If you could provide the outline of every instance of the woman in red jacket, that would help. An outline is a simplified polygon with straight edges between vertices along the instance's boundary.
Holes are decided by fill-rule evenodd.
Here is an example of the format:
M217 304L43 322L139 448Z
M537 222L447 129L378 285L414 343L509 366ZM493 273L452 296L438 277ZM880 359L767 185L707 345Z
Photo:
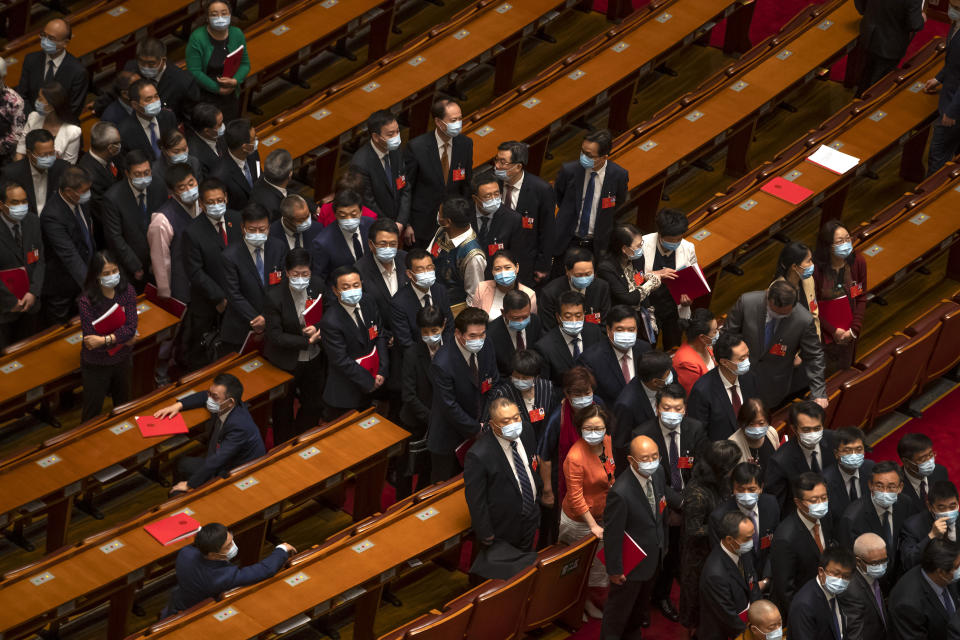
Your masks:
M693 310L691 318L680 320L681 327L685 332L686 341L673 356L673 365L676 372L678 381L689 395L694 384L700 377L713 369L716 365L713 355L713 345L719 335L718 324L714 315L708 308L698 308Z

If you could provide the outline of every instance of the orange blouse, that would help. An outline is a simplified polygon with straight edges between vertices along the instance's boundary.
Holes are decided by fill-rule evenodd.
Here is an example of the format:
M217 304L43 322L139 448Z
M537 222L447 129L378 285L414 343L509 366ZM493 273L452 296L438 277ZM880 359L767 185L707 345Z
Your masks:
M572 519L580 520L585 512L589 511L598 523L602 522L607 493L613 484L614 470L611 439L610 435L605 435L603 445L606 463L602 463L598 455L593 452L590 445L581 438L573 444L564 462L563 469L567 490L562 505L563 512Z
M673 366L677 373L678 382L683 386L688 395L691 391L694 384L702 375L706 374L709 370L700 355L689 344L684 343L673 356ZM708 348L711 357L712 359L712 348Z

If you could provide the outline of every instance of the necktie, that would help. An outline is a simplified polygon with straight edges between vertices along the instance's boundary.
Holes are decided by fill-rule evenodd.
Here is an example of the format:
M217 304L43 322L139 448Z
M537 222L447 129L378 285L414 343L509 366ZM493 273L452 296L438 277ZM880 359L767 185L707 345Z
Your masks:
M669 452L669 458L671 478L671 484L674 490L679 491L682 489L682 479L680 470L678 464L679 453L678 442L678 434L672 431Z
M156 122L151 122L149 126L150 132L150 141L152 149L155 157L160 157L160 151L158 143L157 125Z
M74 209L75 215L78 221L78 224L82 238L86 246L88 252L88 256L92 254L93 248L88 227L85 219L79 206L75 206Z
M850 502L856 501L859 497L857 489L857 480L856 476L851 476L849 483L849 496Z
M253 181L252 175L249 167L249 163L246 161L244 161L243 166L243 170L244 176L248 184L252 187Z
M217 228L224 246L225 248L228 244L228 240L224 225L223 225L222 221L218 223Z
M759 526L758 519L756 511L751 511L750 518L754 526L754 535L753 533L754 549L755 551L759 551L760 547L759 536Z
M260 277L261 284L265 283L264 282L264 264L262 254L262 248L257 247L255 251L255 265Z
M354 253L356 260L359 260L363 255L363 249L362 244L360 240L358 232L354 232L352 237L352 241Z
M956 609L948 590L944 587L941 591L941 599L943 603L945 609L951 616L955 613Z
M523 332L519 330L516 334L516 351L525 350L525 342L523 336Z
M441 161L443 177L444 184L446 184L449 178L450 165L449 150L449 142L444 143L441 156Z
M118 170L115 164L111 161L108 163L108 167L113 177L116 178L118 174Z
M354 318L357 326L362 328L364 324L360 311L359 306L354 307Z
M295 248L302 248L302 233L298 232L294 234L295 238Z
M628 354L624 354L620 360L621 364L621 368L622 374L626 383L629 383L631 379L628 363Z
M652 513L656 518L657 513L656 506L656 501L652 486L652 480L647 479L644 488L646 497Z
M843 637L842 633L838 619L839 615L837 597L830 597L831 607L833 615L831 616L832 626L834 629L837 638L839 639Z
M883 522L884 535L888 548L892 547L893 541L893 534L891 514L890 510L886 510L884 513Z
M589 224L592 213L596 179L597 177L597 172L591 172L591 176L587 186L581 209L581 214L577 232L577 236L581 238L587 237L589 233Z
M927 497L927 482L925 477L921 478L920 485L920 490L919 495L922 503L926 505Z
M429 306L432 304L430 294L428 293L424 295L423 300L423 307Z
M391 189L395 186L393 184L391 166L389 153L383 156L383 164L385 176L387 182Z
M476 354L471 353L469 363L470 368L472 377L475 384L479 387L479 374L476 357Z
M768 350L772 344L773 338L775 334L778 319L770 317L767 321L765 327L765 336L764 340L765 350Z
M876 603L881 619L885 621L885 619L882 594L878 580L874 578L873 583L873 591L875 598Z
M821 472L821 468L817 458L817 451L811 451L810 466L811 471L818 473Z
M738 384L731 385L731 402L733 411L735 416L739 414L740 409L742 405L742 400L738 390Z
M208 455L214 453L219 447L219 438L223 425L223 421L219 416L212 419L214 420L209 443L208 444Z
M479 233L481 244L485 244L485 240L489 229L490 220L490 216L480 216L480 220L481 220Z
M55 76L55 66L53 60L48 61L47 69L46 73L44 77L44 82L48 83L53 81Z
M952 542L956 542L956 535L955 524L949 524L947 531L947 538Z
M514 207L512 198L513 188L510 184L504 183L504 201L509 208L513 209Z
M138 196L138 205L140 209L143 216L146 216L147 212L147 206L144 192L140 192Z
M580 343L580 339L579 335L570 340L573 347L573 354L574 358L578 358L581 353Z
M22 236L21 232L20 223L13 223L13 236L16 244L19 249L22 249Z
M822 553L824 549L823 543L821 539L821 530L819 521L816 521L812 527L812 531L814 539L820 553Z
M532 487L526 469L526 463L520 454L516 441L511 441L510 444L516 473L523 502L522 509L522 513L527 514L532 513L535 499Z

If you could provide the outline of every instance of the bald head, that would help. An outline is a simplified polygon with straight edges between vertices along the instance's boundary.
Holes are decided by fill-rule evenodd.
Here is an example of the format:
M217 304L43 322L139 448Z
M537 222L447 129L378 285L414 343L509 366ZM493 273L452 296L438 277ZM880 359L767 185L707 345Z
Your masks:
M658 453L658 446L652 439L646 436L637 436L631 441L630 448L630 453L633 458L640 461L643 457Z
M767 634L781 627L782 623L781 615L776 605L768 600L761 599L751 603L748 612L748 620L749 628L754 638L758 640L764 640Z
M858 560L862 560L866 564L875 564L883 562L887 559L887 550L885 540L875 533L864 533L856 538L853 549L854 553Z
M58 40L68 40L71 36L71 29L68 23L64 19L56 18L47 22L44 28L46 34Z

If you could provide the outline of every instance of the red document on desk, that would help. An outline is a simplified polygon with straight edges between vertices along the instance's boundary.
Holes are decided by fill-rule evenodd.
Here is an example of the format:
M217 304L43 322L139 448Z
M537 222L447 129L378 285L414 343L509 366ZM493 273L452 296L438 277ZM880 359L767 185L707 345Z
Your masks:
M225 59L223 68L222 77L227 77L232 78L236 73L242 61L244 46L242 45L228 54Z
M761 189L762 191L787 202L791 204L799 204L814 194L812 190L803 187L781 177L776 177L765 184Z
M135 420L140 431L143 437L152 437L179 434L187 434L189 430L185 423L183 415L179 413L171 418L157 418L153 416L136 416Z
M175 298L168 298L161 300L154 284L147 284L144 291L147 299L153 302L172 315L176 316L177 318L182 319L186 309L186 304Z
M832 300L825 300L819 301L819 317L835 328L846 330L851 328L853 320L852 310L848 296L842 296ZM824 342L828 344L834 342L833 337L826 332L822 332Z
M636 566L648 556L626 531L623 536L622 553L623 575L629 575ZM597 556L600 560L606 566L605 549L601 549Z
M304 322L306 326L312 326L316 325L321 321L323 314L322 296L311 302L309 299L303 314Z
M18 300L22 299L29 291L29 280L27 272L24 266L0 271L0 280L11 292Z
M379 366L380 362L376 346L370 353L360 358L356 359L357 364L358 364L370 373L375 378L378 374Z
M93 327L99 336L106 336L111 334L125 324L126 316L123 308L115 302L103 315L93 321ZM121 350L125 344L119 343L107 350L110 355L114 355Z
M711 290L698 265L694 264L679 270L676 272L677 278L673 279L663 279L663 280L676 303L680 305L681 297L684 293L692 300L711 292Z
M166 546L192 535L200 530L201 524L195 519L184 513L179 513L144 526L145 530L160 543Z

